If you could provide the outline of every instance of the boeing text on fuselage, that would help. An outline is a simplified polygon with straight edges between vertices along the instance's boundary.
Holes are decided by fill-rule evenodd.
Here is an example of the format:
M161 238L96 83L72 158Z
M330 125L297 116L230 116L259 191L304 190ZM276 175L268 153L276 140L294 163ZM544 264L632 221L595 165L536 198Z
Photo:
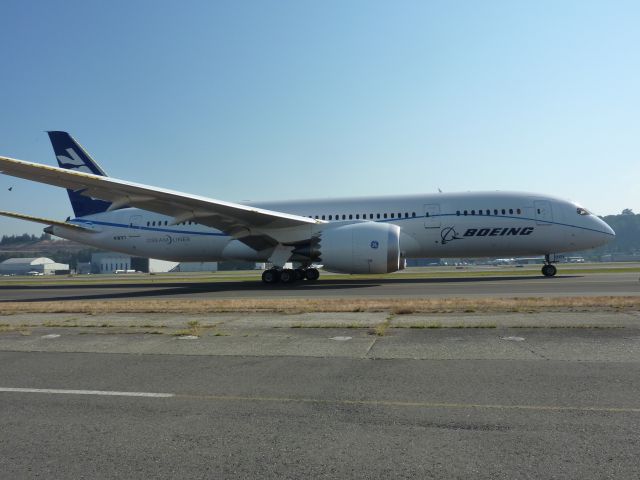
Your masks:
M475 236L479 237L488 236L492 237L496 236L500 236L523 235L531 235L536 227L496 227L494 228L468 228L464 234L464 237L471 237Z

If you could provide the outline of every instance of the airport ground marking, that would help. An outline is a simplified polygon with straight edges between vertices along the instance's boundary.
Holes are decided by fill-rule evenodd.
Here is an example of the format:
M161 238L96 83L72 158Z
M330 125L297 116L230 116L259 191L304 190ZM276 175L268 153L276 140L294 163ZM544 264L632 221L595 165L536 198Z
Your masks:
M87 390L59 389L47 389L25 388L20 388L0 387L0 392L13 393L27 393L50 394L82 395L103 396L139 397L156 398L169 398L177 396L172 393L133 392L115 391Z

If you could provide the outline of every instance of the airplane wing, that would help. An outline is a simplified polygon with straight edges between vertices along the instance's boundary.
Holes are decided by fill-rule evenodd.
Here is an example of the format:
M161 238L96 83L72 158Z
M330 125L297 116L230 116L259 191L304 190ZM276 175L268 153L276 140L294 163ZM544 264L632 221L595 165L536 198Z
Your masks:
M0 172L12 176L73 190L86 196L112 202L110 210L130 206L174 217L174 224L189 220L212 227L240 239L246 238L249 245L249 238L257 240L262 231L315 224L324 222L302 216L294 215L242 205L121 180L109 177L74 171L0 156ZM266 245L262 241L253 241L255 248L274 246L277 242Z
M40 223L48 225L54 225L59 227L66 228L72 230L92 233L95 231L88 228L78 225L70 223L38 217L17 213L5 211L0 211L0 215L8 217Z

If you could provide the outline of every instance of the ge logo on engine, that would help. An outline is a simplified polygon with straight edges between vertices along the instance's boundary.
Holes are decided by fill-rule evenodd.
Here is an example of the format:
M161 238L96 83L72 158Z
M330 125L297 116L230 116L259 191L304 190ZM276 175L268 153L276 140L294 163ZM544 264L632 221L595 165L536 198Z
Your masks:
M370 245L372 249L378 249L379 245L379 242L377 241L372 241Z

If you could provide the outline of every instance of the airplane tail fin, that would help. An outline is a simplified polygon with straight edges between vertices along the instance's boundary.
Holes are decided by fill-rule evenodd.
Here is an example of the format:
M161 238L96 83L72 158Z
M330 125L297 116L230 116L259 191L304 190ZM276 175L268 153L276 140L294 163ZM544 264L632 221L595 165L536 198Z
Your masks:
M60 167L66 169L103 176L108 176L75 139L66 132L58 131L49 131L48 134L55 154ZM107 202L82 195L82 191L68 189L67 191L75 216L80 217L103 212L107 210L111 204Z

